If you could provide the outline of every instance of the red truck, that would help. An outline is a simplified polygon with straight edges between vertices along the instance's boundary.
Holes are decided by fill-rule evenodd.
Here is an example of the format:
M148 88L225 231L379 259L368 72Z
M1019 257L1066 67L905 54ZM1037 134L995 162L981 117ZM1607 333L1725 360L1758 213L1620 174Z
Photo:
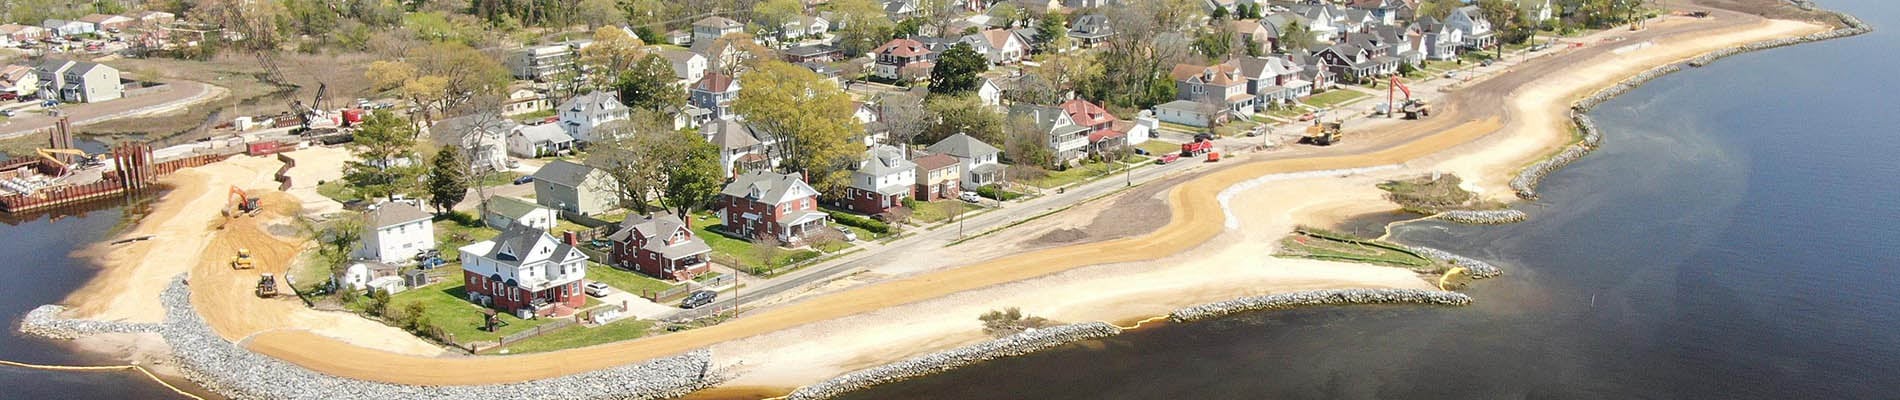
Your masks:
M1213 149L1213 142L1210 140L1195 140L1197 141L1182 144L1181 157L1192 157L1207 153Z

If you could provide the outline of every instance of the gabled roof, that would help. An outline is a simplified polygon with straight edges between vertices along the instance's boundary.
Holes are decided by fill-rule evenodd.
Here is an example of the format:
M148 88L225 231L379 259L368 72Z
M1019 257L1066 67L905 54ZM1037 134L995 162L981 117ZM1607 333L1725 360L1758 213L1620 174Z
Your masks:
M1097 14L1090 14L1081 16L1073 22L1068 34L1073 37L1086 38L1096 38L1108 36L1113 34L1113 29L1105 15Z
M1061 108L1025 103L1010 104L1007 115L1011 118L1027 118L1036 123L1037 132L1052 132L1068 118L1068 113ZM1073 120L1068 120L1069 125L1074 125Z
M1068 114L1071 120L1077 125L1092 126L1102 123L1115 121L1115 117L1102 107L1086 100L1078 98L1063 102L1058 107Z
M767 204L780 204L794 200L817 195L817 191L804 182L801 174L795 173L782 174L763 170L754 170L738 177L724 187L721 193L723 195L748 199Z
M946 154L960 158L976 158L1000 153L1000 150L964 133L957 133L927 147L928 151L933 153Z
M131 20L130 19L122 16L106 14L98 14L90 14L80 18L77 21L96 24L111 22L115 19Z
M519 224L513 224L501 230L497 236L490 240L493 244L482 256L496 261L507 262L517 265L528 262L544 260L555 263L561 263L569 260L570 255L577 255L581 258L587 257L575 250L574 247L554 239L546 229ZM535 256L531 251L544 240L551 242L553 247L552 252L544 259ZM503 254L508 254L512 257L499 257Z
M693 26L698 27L703 27L723 29L738 28L742 28L743 24L730 19L718 16L711 16L694 22Z
M1012 39L1016 39L1020 40L1013 32L1001 29L989 29L964 37L966 41L970 41L974 44L982 44L986 45L990 48L1001 49L1007 46Z
M544 208L530 201L507 196L496 196L488 199L486 203L486 207L487 211L495 214L501 215L508 218L517 220L538 209Z
M534 180L547 182L558 185L570 187L577 187L586 180L587 176L595 172L594 168L564 160L556 160L545 165L533 174Z
M903 151L893 146L887 145L879 145L867 149L855 168L859 173L880 176L914 170L916 165L906 158Z
M630 217L621 223L618 231L610 235L607 239L618 242L626 242L636 235L645 240L641 249L659 254L668 259L672 259L710 252L710 247L689 229L683 221L670 212L660 212L652 215L636 218ZM674 244L669 244L665 241L674 234L683 231L687 236L687 240Z
M898 57L912 57L930 54L932 51L926 48L924 44L916 40L908 38L893 39L873 50L873 54L886 54Z
M589 116L625 107L620 104L616 93L602 90L592 92L576 96L561 104L558 109L572 111L585 111Z
M717 93L723 93L735 89L736 79L730 76L719 73L708 73L698 82L694 83L693 90Z
M497 140L507 133L519 128L518 124L509 119L490 115L473 114L438 120L429 130L431 140L437 144L453 146L470 146L485 137L491 140Z
M914 159L911 161L920 169L926 171L933 171L945 168L957 166L958 162L957 159L947 154L932 154Z
M694 58L699 58L704 59L704 56L691 51L682 49L668 47L660 50L657 54L665 58L671 63L682 64L690 62Z
M570 136L557 124L542 124L517 127L514 132L530 143L563 143L575 141L571 136Z
M1190 64L1177 64L1169 74L1174 80L1196 84L1205 84L1219 86L1229 86L1245 83L1245 79L1240 76L1236 67L1231 65L1220 64L1211 66L1202 66Z
M402 201L390 201L378 205L368 213L368 220L373 228L379 229L431 219L431 217L427 212L416 206Z
M708 136L711 143L727 151L760 145L761 142L751 127L742 122L731 120L719 120L710 122L701 128L703 132L710 132Z

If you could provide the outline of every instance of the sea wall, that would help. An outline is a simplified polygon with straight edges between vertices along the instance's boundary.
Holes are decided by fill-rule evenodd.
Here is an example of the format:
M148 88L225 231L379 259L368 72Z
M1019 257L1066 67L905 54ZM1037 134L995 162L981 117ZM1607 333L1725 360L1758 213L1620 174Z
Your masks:
M802 387L788 395L785 399L824 399L873 386L941 372L984 361L1025 354L1073 342L1112 336L1122 332L1118 327L1102 322L1089 322L1028 331L999 339L911 358L877 367L852 372L815 384Z
M1529 216L1523 211L1511 209L1502 210L1460 210L1446 211L1435 215L1432 217L1442 220L1455 223L1479 225L1494 225L1515 223L1525 221Z
M1411 289L1329 289L1294 292L1241 298L1192 306L1176 310L1169 315L1170 319L1177 322L1186 322L1216 318L1243 312L1322 305L1375 304L1417 304L1462 306L1470 303L1472 299L1465 294L1447 291Z
M556 378L509 384L458 386L420 386L389 384L328 376L239 347L214 333L189 305L189 287L179 278L159 296L166 310L166 322L157 324L141 324L59 318L60 306L43 306L30 312L21 324L21 332L56 338L70 338L82 335L113 332L157 332L172 346L174 359L187 378L219 394L234 399L386 399L390 398L643 399L678 397L723 381L724 374L712 368L711 352L702 348L679 356Z
M1701 67L1720 59L1742 53L1858 35L1870 32L1872 28L1853 15L1831 10L1826 12L1839 20L1843 27L1828 31L1796 37L1766 40L1716 50L1691 59L1684 63L1660 66L1630 77L1616 84L1598 91L1578 101L1573 105L1570 116L1583 138L1579 142L1566 147L1556 155L1525 168L1510 182L1510 186L1521 199L1536 199L1535 188L1546 175L1583 157L1600 145L1602 138L1593 120L1585 113L1606 101L1631 90L1649 81L1680 70L1687 66ZM1811 0L1789 0L1795 5L1805 10L1817 9Z
M1450 263L1466 268L1470 276L1475 279L1483 279L1501 275L1501 269L1486 262L1462 256L1434 248L1419 246L1406 246L1411 250L1423 256Z

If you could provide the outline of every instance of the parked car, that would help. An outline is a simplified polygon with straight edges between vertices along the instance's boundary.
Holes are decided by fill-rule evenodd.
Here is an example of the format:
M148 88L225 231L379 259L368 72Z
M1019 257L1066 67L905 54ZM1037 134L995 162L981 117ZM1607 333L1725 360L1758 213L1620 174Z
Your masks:
M958 198L963 201L974 203L980 203L982 199L976 192L968 191L964 191L959 194Z
M612 293L612 288L605 284L597 281L588 283L585 287L585 293L594 297L604 297Z
M834 229L841 233L843 240L847 242L854 242L859 239L856 234L852 231L846 227L842 226L833 226Z
M681 302L681 307L685 309L691 309L708 305L712 303L717 298L717 292L709 290L700 290L692 293Z
M534 180L533 176L529 175L530 176L524 176L517 178L513 181L513 184L518 185L530 183Z
M1310 113L1301 114L1298 118L1299 121L1310 121L1316 118L1316 114L1308 112Z
M1493 60L1487 59L1486 60L1482 60L1480 63L1481 66L1491 66L1494 62Z
M1176 161L1180 158L1179 154L1171 153L1162 156L1156 160L1156 163L1163 165L1172 163Z
M8 101L17 100L19 97L17 93L9 92L0 93L0 100L4 100Z
M0 110L0 116L12 117L17 115L17 111L10 109Z

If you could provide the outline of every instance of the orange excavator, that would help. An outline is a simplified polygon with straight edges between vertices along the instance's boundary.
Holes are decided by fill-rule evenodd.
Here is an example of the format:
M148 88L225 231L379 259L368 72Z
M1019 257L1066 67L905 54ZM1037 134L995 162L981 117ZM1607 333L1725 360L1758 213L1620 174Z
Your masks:
M1405 119L1413 120L1430 117L1430 109L1425 101L1413 98L1410 89L1401 82L1397 76L1389 77L1388 100L1388 116L1394 116L1402 111L1405 115ZM1396 103L1396 93L1402 92L1406 95L1403 103Z
M235 186L231 186L227 197L228 202L224 212L227 217L235 217L254 214L259 210L259 198L250 196L243 190Z

